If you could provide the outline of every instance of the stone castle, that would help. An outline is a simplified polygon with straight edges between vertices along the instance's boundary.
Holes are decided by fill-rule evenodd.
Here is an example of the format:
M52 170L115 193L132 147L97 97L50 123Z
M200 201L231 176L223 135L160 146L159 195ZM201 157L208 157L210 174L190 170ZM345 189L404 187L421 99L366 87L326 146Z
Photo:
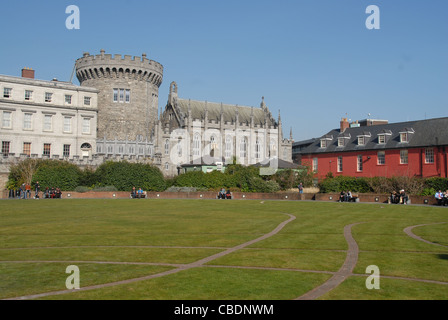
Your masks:
M58 137L54 136L51 152L34 151L9 151L10 145L2 151L3 156L0 160L0 169L4 172L9 165L27 157L62 158L82 166L97 166L107 160L124 160L152 163L159 167L166 177L178 174L183 164L209 164L216 162L228 163L235 160L246 165L256 164L270 158L276 158L292 162L292 133L288 140L283 137L281 118L274 118L263 98L259 108L179 98L178 93L178 84L172 81L166 107L159 113L159 89L163 80L163 67L160 63L148 59L145 53L139 57L106 54L102 49L99 55L85 54L75 62L76 75L81 85L78 89L70 83L63 84L54 79L43 86L69 86L72 91L87 92L91 95L88 99L90 108L97 107L97 114L90 116L89 128L94 138L88 141L91 148L78 153L75 149L62 157L62 151L57 152L52 150L67 148L68 142L63 146L58 146ZM52 108L55 120L61 106L78 110L78 107L57 102ZM5 75L3 88L13 87L17 79ZM25 135L35 135L38 140L33 146L42 145L42 132L29 132ZM85 133L71 132L75 141L84 141ZM42 86L42 80L27 80L29 85ZM43 103L35 103L35 108L48 107L48 100ZM30 101L16 102L5 99L6 103L21 103L30 106ZM67 113L61 113L64 117L64 125L68 125ZM75 123L83 121L83 126L88 124L84 118ZM61 101L64 93L67 103L67 95L65 91L61 94ZM16 93L21 90L12 89Z

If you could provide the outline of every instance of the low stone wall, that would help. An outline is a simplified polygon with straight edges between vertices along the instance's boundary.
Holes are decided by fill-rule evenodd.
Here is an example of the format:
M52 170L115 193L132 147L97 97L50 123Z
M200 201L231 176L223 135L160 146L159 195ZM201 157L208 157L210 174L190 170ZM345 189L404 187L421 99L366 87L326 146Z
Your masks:
M311 200L322 201L337 202L339 198L339 193L306 193L300 194L296 192L261 193L232 192L233 199L242 200ZM218 192L207 191L205 192L146 192L146 199L216 199ZM69 191L63 192L62 197L66 199L130 199L130 192L97 192L91 191L82 193ZM368 194L359 194L359 201L366 203L388 203L388 195ZM435 205L437 202L433 196L410 196L411 204L422 204ZM2 191L0 198L8 199L8 191Z
M366 193L362 194L358 194L359 201L362 202L388 203L389 196L385 194L375 194ZM438 203L433 196L413 196L409 196L411 204L423 204L434 205ZM338 201L339 199L340 193L319 193L315 195L315 200L322 201Z

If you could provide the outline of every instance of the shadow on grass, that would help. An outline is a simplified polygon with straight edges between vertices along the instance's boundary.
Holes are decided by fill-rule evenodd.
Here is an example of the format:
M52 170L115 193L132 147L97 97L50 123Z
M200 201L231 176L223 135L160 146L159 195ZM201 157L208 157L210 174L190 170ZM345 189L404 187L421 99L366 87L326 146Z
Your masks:
M448 260L448 254L438 254L438 257L439 259Z

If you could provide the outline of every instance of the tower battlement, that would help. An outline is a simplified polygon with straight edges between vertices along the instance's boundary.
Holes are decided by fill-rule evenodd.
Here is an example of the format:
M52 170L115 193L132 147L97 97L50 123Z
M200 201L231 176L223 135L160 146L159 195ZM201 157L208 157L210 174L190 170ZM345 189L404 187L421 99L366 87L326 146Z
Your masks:
M145 53L141 57L117 54L113 55L109 54L105 54L105 50L101 50L101 54L97 55L91 55L87 52L84 53L82 58L79 58L76 62L76 74L80 83L91 79L110 78L114 79L121 78L125 78L149 82L160 88L163 78L163 66L159 63L153 60L148 59Z

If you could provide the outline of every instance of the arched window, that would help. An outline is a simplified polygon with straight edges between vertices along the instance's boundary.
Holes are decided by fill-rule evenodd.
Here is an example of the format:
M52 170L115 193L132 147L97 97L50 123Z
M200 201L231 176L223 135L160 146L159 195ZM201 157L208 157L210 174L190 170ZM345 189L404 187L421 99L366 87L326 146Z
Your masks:
M261 144L259 139L257 137L255 147L255 157L256 159L260 159L261 155Z
M165 155L169 155L170 147L169 139L166 139L165 142Z
M201 138L199 133L197 133L194 135L193 142L193 154L195 157L199 157L200 156Z
M182 139L180 138L178 138L177 147L177 151L178 157L182 157Z
M165 170L168 171L169 169L169 164L167 161L165 164Z
M225 145L225 158L228 159L232 157L232 137L229 135L226 136Z
M247 154L247 138L245 137L243 137L240 143L240 158L246 158Z
M277 155L277 144L275 139L271 139L270 142L270 157L276 157Z
M214 157L215 155L215 151L217 148L216 138L213 134L210 139L210 156Z

